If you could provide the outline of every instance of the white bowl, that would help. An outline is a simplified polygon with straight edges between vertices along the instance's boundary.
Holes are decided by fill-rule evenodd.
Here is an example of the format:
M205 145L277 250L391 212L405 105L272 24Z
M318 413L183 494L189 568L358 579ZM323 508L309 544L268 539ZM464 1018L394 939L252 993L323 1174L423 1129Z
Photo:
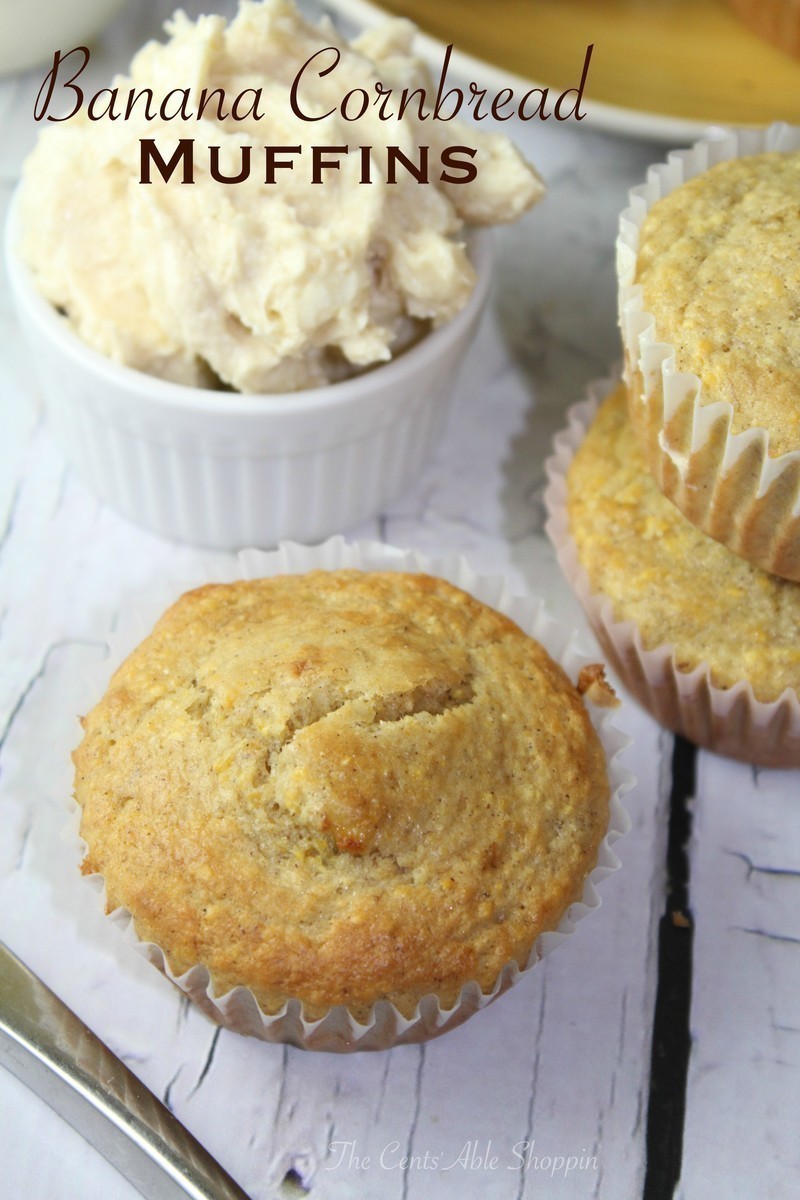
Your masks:
M59 49L65 52L93 39L123 7L125 0L25 0L24 4L16 0L0 0L0 27L4 31L0 42L0 75L20 72L41 63L52 65L54 52Z
M491 234L482 230L469 233L470 255L479 277L468 304L458 315L393 360L352 379L292 394L248 395L200 389L169 382L117 364L86 345L36 288L31 274L17 253L16 202L12 202L6 233L6 257L12 292L38 377L53 434L64 455L99 496L126 517L164 536L217 548L268 547L285 538L314 543L372 517L418 473L443 426L456 377L488 294L492 261Z

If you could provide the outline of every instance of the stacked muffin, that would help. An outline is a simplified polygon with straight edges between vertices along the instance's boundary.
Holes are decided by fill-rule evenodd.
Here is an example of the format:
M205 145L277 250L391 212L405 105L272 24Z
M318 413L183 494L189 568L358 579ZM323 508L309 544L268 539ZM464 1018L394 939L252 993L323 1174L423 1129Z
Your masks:
M607 399L593 420L593 405L581 406L551 465L551 530L562 561L612 662L631 691L662 723L697 742L738 758L766 765L800 765L800 253L800 131L778 130L702 144L654 169L622 217L618 257L626 381ZM781 137L788 148L781 153L769 147Z

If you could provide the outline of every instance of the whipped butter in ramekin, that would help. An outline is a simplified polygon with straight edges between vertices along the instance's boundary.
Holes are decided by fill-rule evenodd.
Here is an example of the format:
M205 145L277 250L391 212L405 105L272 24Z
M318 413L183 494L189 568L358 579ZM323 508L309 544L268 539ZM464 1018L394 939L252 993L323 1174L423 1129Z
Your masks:
M305 23L288 0L244 0L231 24L213 15L191 22L179 12L168 25L167 43L148 42L113 87L43 134L27 165L8 223L7 254L11 283L54 435L71 463L100 496L124 515L162 535L214 547L269 546L286 537L313 542L374 516L416 476L442 429L460 366L470 346L491 280L491 247L482 225L514 219L543 193L542 183L506 138L449 120L418 119L412 96L419 87L432 99L437 90L410 51L414 28L403 20L371 31L349 46L327 22L318 27ZM380 85L410 99L400 119L372 103L358 121L344 118ZM474 150L474 178L458 183L439 178L456 172L446 152L463 142ZM150 183L141 182L145 140L158 150L164 169L149 155ZM247 178L227 183L211 178L211 151L216 147L216 174L234 179L248 160ZM426 167L428 182L420 182L399 156ZM195 116L204 93L208 101L203 118ZM275 183L265 182L271 152ZM192 141L188 164L179 146Z

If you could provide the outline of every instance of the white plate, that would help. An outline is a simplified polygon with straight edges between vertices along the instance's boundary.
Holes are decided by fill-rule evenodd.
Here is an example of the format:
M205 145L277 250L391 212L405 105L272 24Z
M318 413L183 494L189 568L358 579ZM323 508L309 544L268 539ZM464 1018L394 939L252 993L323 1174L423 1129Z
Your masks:
M605 100L584 100L587 126L632 137L677 144L690 143L714 125L765 124L777 119L800 120L800 65L752 34L720 0L672 0L671 6L631 5L629 10L599 6L592 12L586 0L561 0L557 10L552 1L541 6L542 32L537 52L547 54L548 43L563 59L564 29L578 47L587 31L597 42L591 69ZM452 73L493 89L510 87L519 92L545 84L457 48L458 34L454 28L454 48L450 62ZM371 28L397 13L400 5L388 2L386 8L369 0L321 0L325 9L360 28ZM416 44L419 54L437 75L441 69L446 43L420 31ZM635 61L637 94L652 100L652 107L624 103L634 73L626 69ZM430 6L431 23L442 27L447 15L443 6ZM462 7L465 43L467 20L475 27L469 0ZM510 32L507 47L527 34L505 21ZM484 9L495 22L494 33L504 16L497 6ZM420 7L410 0L407 11L413 20ZM677 115L669 110L674 96L676 113L681 109L692 115ZM494 58L504 52L495 36ZM599 54L606 55L599 71Z

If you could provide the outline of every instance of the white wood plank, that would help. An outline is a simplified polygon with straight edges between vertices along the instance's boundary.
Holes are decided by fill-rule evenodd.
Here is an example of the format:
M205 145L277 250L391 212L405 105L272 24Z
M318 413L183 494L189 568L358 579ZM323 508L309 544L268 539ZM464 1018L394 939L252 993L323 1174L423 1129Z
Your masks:
M692 1017L693 1042L687 1093L687 1119L680 1197L685 1200L704 1194L724 1196L730 1200L779 1200L796 1194L800 1177L800 833L800 777L797 772L758 770L703 753L700 758L691 850L691 903L695 916Z

